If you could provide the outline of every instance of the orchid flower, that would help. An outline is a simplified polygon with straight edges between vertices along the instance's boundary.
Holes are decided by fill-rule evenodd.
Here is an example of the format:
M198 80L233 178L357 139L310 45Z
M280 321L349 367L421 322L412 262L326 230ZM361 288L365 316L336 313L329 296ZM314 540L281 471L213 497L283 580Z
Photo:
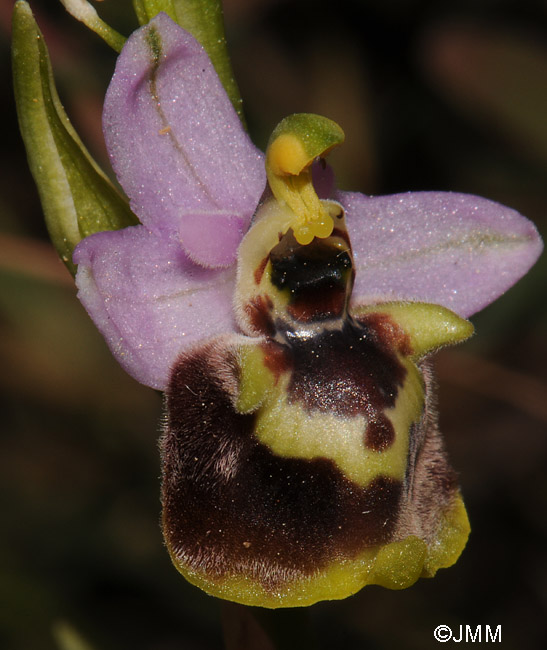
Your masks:
M345 597L372 583L399 590L454 563L465 546L470 528L457 483L438 432L428 357L433 351L469 338L473 328L466 318L488 305L524 275L540 254L541 242L533 225L514 210L476 196L438 192L410 193L379 197L335 190L324 156L345 139L341 127L326 118L308 114L289 116L273 131L265 156L253 145L201 44L164 14L160 14L126 40L103 105L104 135L114 171L140 224L84 237L73 253L79 297L121 365L140 383L164 392L166 413L162 439L164 536L174 564L188 580L213 595L251 605L289 607Z

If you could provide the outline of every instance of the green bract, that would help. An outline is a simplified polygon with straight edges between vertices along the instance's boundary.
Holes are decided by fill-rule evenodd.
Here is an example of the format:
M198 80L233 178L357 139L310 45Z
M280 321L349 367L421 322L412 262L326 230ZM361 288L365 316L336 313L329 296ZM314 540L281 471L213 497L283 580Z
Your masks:
M46 46L27 2L19 1L15 5L13 17L13 74L19 124L26 148L30 168L38 188L50 236L62 260L74 275L75 269L72 259L72 252L81 239L96 232L119 229L139 223L126 202L87 151L71 124L60 102L55 86Z

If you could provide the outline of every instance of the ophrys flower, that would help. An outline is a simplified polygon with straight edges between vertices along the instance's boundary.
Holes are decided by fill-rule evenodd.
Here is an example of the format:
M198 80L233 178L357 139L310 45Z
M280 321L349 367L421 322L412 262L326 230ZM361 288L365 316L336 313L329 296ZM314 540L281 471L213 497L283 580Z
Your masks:
M189 580L218 596L267 607L306 605L321 599L344 597L373 582L398 589L455 562L466 540L469 527L454 475L443 452L431 403L431 382L425 358L434 349L467 338L472 328L464 319L496 298L528 270L542 248L533 225L514 211L479 197L445 193L412 193L379 198L326 190L324 179L313 178L311 165L344 137L338 126L318 116L292 116L274 131L265 160L247 136L200 44L161 14L127 40L105 101L104 132L115 171L142 225L92 235L81 242L74 255L80 298L122 365L140 382L166 392L166 425L162 441L164 530L173 561Z

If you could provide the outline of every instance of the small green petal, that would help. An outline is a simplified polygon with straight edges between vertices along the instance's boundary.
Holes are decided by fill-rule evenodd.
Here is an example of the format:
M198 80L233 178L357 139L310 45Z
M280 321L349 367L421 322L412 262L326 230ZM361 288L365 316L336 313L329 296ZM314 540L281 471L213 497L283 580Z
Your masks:
M26 149L30 168L38 188L50 236L62 260L74 275L75 269L72 259L73 250L81 239L96 232L119 229L139 223L124 200L84 147L64 111L56 91L47 49L43 37L36 24L28 3L19 0L14 6L12 56L15 95L20 128Z

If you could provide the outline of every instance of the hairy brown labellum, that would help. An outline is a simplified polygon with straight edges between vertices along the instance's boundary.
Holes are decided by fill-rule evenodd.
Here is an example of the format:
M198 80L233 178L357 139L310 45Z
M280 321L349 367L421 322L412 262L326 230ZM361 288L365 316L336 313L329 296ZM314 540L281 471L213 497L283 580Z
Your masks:
M306 605L322 599L346 597L368 583L400 588L455 562L465 543L469 527L454 475L443 449L432 404L430 372L420 359L432 349L470 333L465 321L438 306L393 304L348 309L353 278L352 255L342 217L332 236L305 246L297 243L291 231L266 241L270 253L254 246L249 268L240 268L240 323L244 333L216 338L181 355L174 366L166 396L166 422L161 444L163 463L163 521L166 540L175 565L192 582L212 594L248 604L272 607Z

